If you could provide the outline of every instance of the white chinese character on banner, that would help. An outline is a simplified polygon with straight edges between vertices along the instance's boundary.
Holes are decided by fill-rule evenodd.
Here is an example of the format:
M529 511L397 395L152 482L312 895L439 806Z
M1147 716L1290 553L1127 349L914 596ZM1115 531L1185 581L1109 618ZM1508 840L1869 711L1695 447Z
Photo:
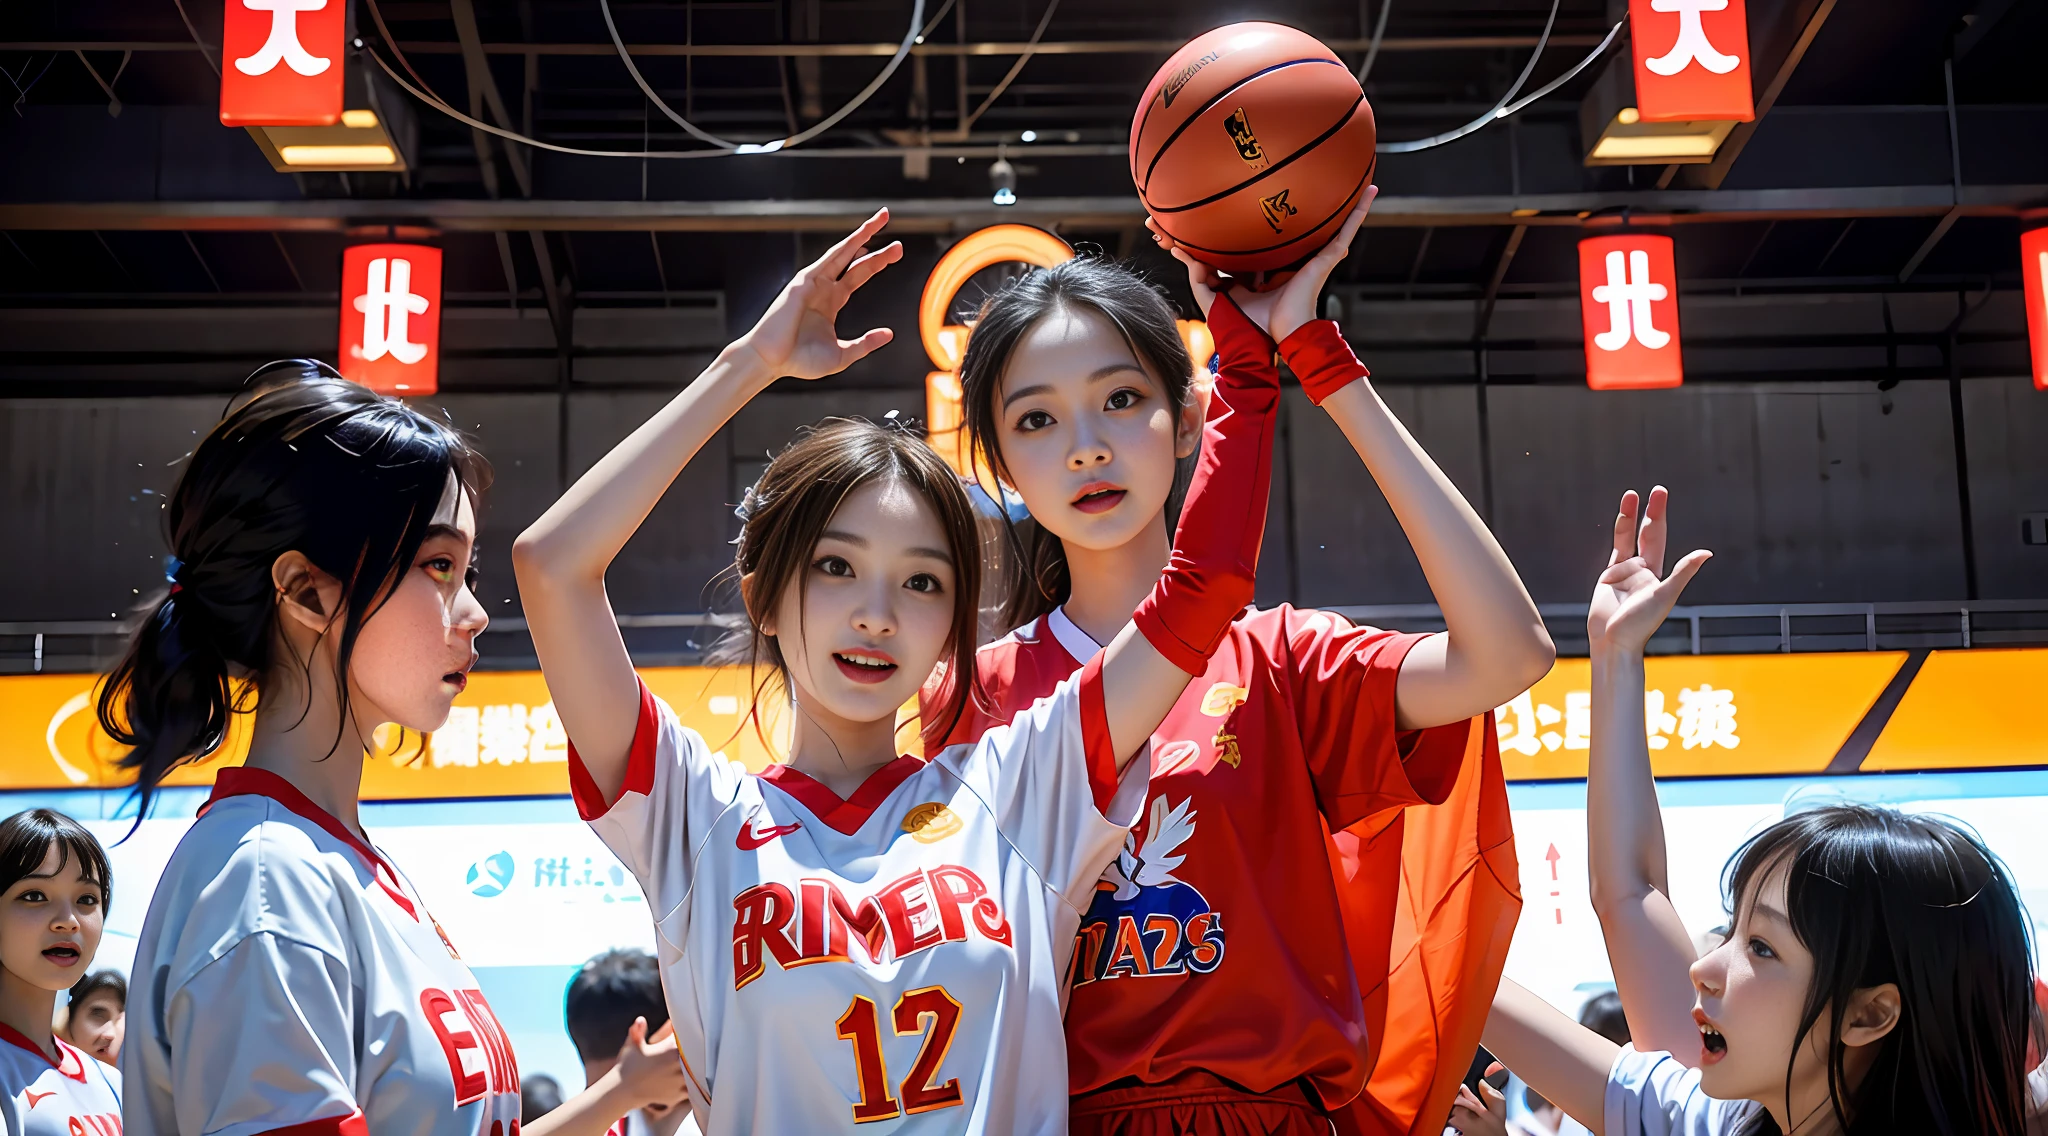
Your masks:
M528 708L521 704L489 705L482 708L479 759L482 764L515 765L527 761L531 738L528 726Z
M1696 60L1707 71L1718 75L1732 72L1741 63L1738 57L1720 53L1706 37L1700 12L1726 10L1729 0L1652 0L1651 9L1658 12L1679 14L1679 34L1671 50L1664 56L1645 59L1644 67L1661 76L1674 76Z
M1678 727L1678 719L1665 710L1666 696L1663 690L1647 690L1644 697L1646 736L1649 749L1661 750L1668 747L1669 737Z
M528 750L528 760L533 763L566 762L566 733L551 701L531 711L527 723L532 733Z
M1535 714L1530 693L1525 691L1496 710L1497 732L1501 750L1518 752L1526 756L1534 756L1541 748L1535 726Z
M355 309L363 314L362 356L365 361L375 361L388 353L403 364L419 363L427 353L427 346L409 341L409 316L428 311L429 300L410 291L411 262L405 259L380 257L368 261L366 292L352 301Z
M1719 746L1730 749L1737 748L1741 742L1737 734L1736 709L1732 690L1718 689L1704 684L1697 689L1681 688L1679 695L1678 732L1686 749Z
M1565 709L1564 716L1565 732L1562 743L1566 750L1585 750L1589 748L1591 719L1590 704L1590 691L1568 691L1565 696Z
M298 40L297 13L323 10L328 0L239 0L248 11L271 13L270 29L265 43L255 54L232 61L237 70L252 77L267 74L282 62L300 76L309 77L323 74L332 64L332 59L311 55Z
M1640 249L1628 251L1624 268L1624 251L1615 248L1604 255L1608 283L1593 287L1591 294L1593 300L1609 307L1610 328L1593 336L1594 345L1605 351L1621 350L1632 337L1648 349L1661 349L1670 342L1670 334L1653 326L1651 301L1666 299L1668 293L1665 286L1651 281L1647 252Z
M1563 721L1564 715L1555 707L1546 703L1536 703L1535 708L1536 721L1541 726L1551 726ZM1565 738L1553 730L1547 730L1540 734L1540 740L1547 750L1554 752L1564 744Z
M480 723L480 714L477 706L451 706L448 721L429 736L429 760L434 769L451 766L473 767L478 764Z

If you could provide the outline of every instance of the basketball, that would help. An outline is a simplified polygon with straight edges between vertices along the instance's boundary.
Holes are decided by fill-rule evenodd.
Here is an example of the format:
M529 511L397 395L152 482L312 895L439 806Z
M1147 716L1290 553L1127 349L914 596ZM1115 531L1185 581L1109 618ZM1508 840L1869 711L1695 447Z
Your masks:
M1334 236L1374 173L1376 132L1372 111L1349 67L1322 42L1292 27L1268 22L1244 22L1217 28L1187 43L1154 75L1138 107L1130 132L1129 153L1132 176L1149 215L1179 244L1216 269L1240 275L1286 269L1311 256Z

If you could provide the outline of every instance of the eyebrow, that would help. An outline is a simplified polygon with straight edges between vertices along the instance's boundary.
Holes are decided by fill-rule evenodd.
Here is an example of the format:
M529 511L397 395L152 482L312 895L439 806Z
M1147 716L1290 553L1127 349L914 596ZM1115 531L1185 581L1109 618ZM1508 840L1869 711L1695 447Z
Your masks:
M422 543L443 537L464 541L468 539L467 534L454 525L443 523L434 523L429 525L422 539Z
M869 547L871 542L865 537L843 531L827 529L820 534L820 540L834 540L864 549ZM949 552L924 546L915 546L904 550L910 556L939 560L950 565L953 559Z
M1135 371L1142 375L1147 374L1142 367L1131 361L1119 361L1098 368L1087 376L1085 381L1092 384L1124 371ZM1051 393L1052 387L1048 384L1034 384L1013 392L1005 398L1003 405L1005 410L1013 403L1023 398L1040 394Z
M1759 902L1752 906L1751 910L1753 915L1759 915L1789 926L1789 918L1785 913L1770 905Z

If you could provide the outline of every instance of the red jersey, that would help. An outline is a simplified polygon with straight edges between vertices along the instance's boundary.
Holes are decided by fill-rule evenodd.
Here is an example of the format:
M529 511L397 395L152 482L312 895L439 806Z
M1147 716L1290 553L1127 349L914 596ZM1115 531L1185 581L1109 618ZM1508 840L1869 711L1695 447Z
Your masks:
M1067 1024L1070 1091L1078 1095L1130 1077L1151 1084L1201 1069L1260 1093L1304 1078L1329 1109L1359 1095L1369 1074L1364 997L1349 948L1328 832L1446 797L1457 780L1475 728L1467 721L1423 731L1397 730L1393 690L1402 660L1421 636L1354 626L1335 615L1283 606L1244 614L1153 736L1147 808L1100 882L1076 936ZM968 741L1047 694L1099 648L1058 610L981 649L976 672L991 705L963 717L946 743ZM1376 883L1390 922L1400 865L1398 856L1352 862L1392 874Z

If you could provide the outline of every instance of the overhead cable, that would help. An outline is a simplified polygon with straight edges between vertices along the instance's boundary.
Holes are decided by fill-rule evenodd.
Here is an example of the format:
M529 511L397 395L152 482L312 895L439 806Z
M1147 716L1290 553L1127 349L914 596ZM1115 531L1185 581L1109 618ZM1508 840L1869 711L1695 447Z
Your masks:
M1516 96L1533 72L1547 44L1558 10L1559 0L1554 1L1543 32L1527 64L1515 82L1491 109L1477 118L1453 130L1418 140L1398 142L1381 142L1376 145L1377 153L1409 153L1433 148L1464 137L1497 120L1511 116L1559 88L1601 57L1615 41L1627 20L1618 20L1603 40L1589 54L1559 77L1525 98L1515 102Z

